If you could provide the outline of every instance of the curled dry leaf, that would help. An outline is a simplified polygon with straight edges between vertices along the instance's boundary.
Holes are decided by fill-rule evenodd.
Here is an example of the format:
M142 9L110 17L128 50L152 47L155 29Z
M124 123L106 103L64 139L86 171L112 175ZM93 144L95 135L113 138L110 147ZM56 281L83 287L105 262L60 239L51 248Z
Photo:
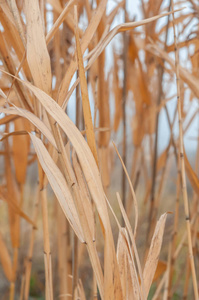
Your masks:
M166 13L156 16L140 21L134 22L124 23L117 26L110 31L104 38L103 42L100 42L95 48L93 56L90 59L89 63L92 64L96 59L102 52L110 42L118 33L127 31L140 26L145 25L152 22L157 20L165 16L167 16L173 13L174 12L168 12L170 13ZM179 11L177 10L173 11L175 12ZM183 9L178 9L181 10Z

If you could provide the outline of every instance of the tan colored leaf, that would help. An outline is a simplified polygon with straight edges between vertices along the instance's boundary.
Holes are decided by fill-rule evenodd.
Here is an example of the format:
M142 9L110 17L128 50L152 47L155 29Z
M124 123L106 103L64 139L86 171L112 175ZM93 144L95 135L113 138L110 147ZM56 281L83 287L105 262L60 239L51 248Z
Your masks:
M2 96L5 100L7 98L5 94L1 88L0 89L0 96Z
M18 32L15 25L14 19L10 11L8 5L4 3L3 5L1 4L0 12L0 16L1 22L7 37L7 40L10 41L18 56L22 59L24 48L23 44L21 40ZM5 2L4 0L3 2ZM8 12L9 9L9 13Z
M77 209L77 211L84 236L93 270L94 270L96 278L98 279L98 285L100 292L103 291L103 285L104 287L103 279L103 275L99 259L97 252L95 240L95 234L94 213L92 208L91 203L83 175L74 150L72 155L74 170L71 165L70 159L70 155L69 142L65 148L64 146L58 125L56 125L55 128L57 130L55 134L58 134L58 143L61 159L62 157L62 163L64 166L63 170L68 184L72 188L74 202Z
M18 115L23 117L27 119L39 129L46 137L55 148L56 148L56 144L53 136L47 126L36 116L32 113L28 111L17 107L13 107L6 109L0 107L0 112L7 114L14 115Z
M162 215L161 216L156 225L156 226L152 239L149 251L144 268L143 274L143 278L145 287L146 295L148 295L155 273L158 263L160 251L161 249L164 231L165 224L167 216L167 213L166 213Z
M119 232L119 234L117 246L117 257L119 268L122 287L123 291L123 295L124 299L140 299L140 295L141 293L139 285L139 281L132 254L130 244L128 238L127 232L125 228L121 228Z
M67 218L75 232L79 238L81 242L84 242L84 238L83 234L76 209L69 189L63 176L61 172L52 159L44 145L41 140L32 134L30 136L32 141L40 163L43 169L46 174L50 184Z
M0 141L2 141L6 139L11 136L15 136L26 135L29 133L27 131L19 130L21 131L16 131L8 133L4 133L3 137L0 139Z
M90 201L88 195L86 195L85 185L83 181L84 180L81 171L80 167L75 154L73 152L73 160L74 168L77 179L79 186L79 193L75 193L75 188L78 188L76 182L74 185L74 193L76 197L75 201L80 221L84 235L85 240L93 269L98 283L98 287L103 298L105 291L103 293L104 285L103 275L99 259L97 252L96 245L94 242L95 233L94 214L92 210L91 202Z
M49 32L47 33L46 38L46 43L48 44L49 42L55 34L66 17L66 16L72 7L78 0L71 0L66 4L65 8L64 8L59 16L56 21L53 25ZM61 6L59 9L61 10Z
M16 2L16 0L9 0L7 1L10 7L10 9L13 15L15 21L15 25L18 31L24 46L25 48L26 44L26 40L25 37L24 28L22 23L21 18Z
M0 6L3 12L6 16L10 23L12 23L13 26L15 26L15 22L12 14L7 3L6 4L6 0L2 0L4 1L1 1Z
M44 91L48 94L52 93L51 92L51 73L50 58L47 49L44 32L43 27L38 0L26 0L25 3L26 14L27 30L27 59L35 85Z
M131 240L133 253L135 254L135 257L138 269L138 273L139 277L141 280L141 293L143 297L143 299L146 299L146 296L144 284L142 270L140 261L136 245L135 240L135 239L132 228L131 227L130 223L123 205L120 196L118 192L116 194L120 209L125 223L126 228L128 232L129 236Z
M15 58L16 57L12 55L11 45L8 45L7 40L5 34L3 34L0 30L0 46L1 56L4 63L5 69L9 71L9 73L14 74L15 74L17 65L17 62ZM28 108L28 110L32 110L32 107L31 100L27 92L27 91L21 83L22 82L15 81L14 86L16 94L20 103L22 107ZM19 40L21 40L20 37Z
M94 214L91 202L85 181L79 163L78 163L76 155L73 152L73 161L74 171L76 175L78 184L79 186L79 192L81 196L81 200L83 208L84 214L84 218L87 218L88 223L91 235L91 239L94 240L95 238L95 227ZM75 200L78 201L79 201L79 199Z

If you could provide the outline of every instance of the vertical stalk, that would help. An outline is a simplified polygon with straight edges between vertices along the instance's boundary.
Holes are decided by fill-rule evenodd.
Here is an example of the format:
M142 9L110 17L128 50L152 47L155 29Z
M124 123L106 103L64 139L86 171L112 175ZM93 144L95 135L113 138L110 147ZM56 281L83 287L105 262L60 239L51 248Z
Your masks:
M9 300L14 300L15 296L15 285L17 276L18 258L19 249L20 243L20 217L13 211L8 203L9 220L10 224L10 235L12 244L13 254L13 279L11 283L10 281L10 291ZM19 203L19 200L16 192L15 185L15 179L12 172L11 159L10 147L7 139L4 141L5 145L5 149L6 153L5 158L5 173L6 177L7 185L8 198L12 199L18 203ZM6 124L6 131L8 131L8 124Z
M76 125L79 130L80 128L79 129L80 124L80 116L81 118L80 113L80 85L78 84L76 88ZM78 80L79 77L79 73L77 69L77 74L76 76Z
M79 245L77 236L74 233L73 243L74 241L73 250L73 258L72 256L73 262L73 278L72 295L72 299L75 300L75 291L78 285L78 256L79 248L78 250Z
M93 273L93 280L92 295L92 299L94 300L98 299L97 284L96 278L94 272Z
M186 268L185 275L186 273L185 279L183 293L183 300L186 300L187 298L189 287L189 281L191 273L190 270L190 264L189 259L187 256L186 264Z
M190 261L192 277L194 292L195 299L197 300L199 299L197 283L195 266L193 252L192 244L191 231L190 217L187 190L186 180L185 169L184 155L183 138L182 116L182 107L180 95L180 86L179 65L179 55L177 45L177 41L175 24L175 20L174 13L173 14L173 29L174 33L175 55L175 64L176 74L177 96L177 105L178 109L179 125L179 152L181 169L182 183L182 192L184 204L185 217L186 221L187 232L188 242L188 252ZM173 9L173 1L171 1L172 7L172 11Z
M75 291L77 287L78 283L78 245L78 239L76 235L74 233L73 236L73 244L72 263L73 280L72 287L72 299L76 300L75 299ZM80 86L78 83L76 90L76 125L79 130L80 122ZM77 79L79 76L79 72L77 69Z
M154 151L153 157L152 174L152 180L151 195L151 199L149 216L149 220L148 239L148 245L150 240L153 229L150 225L152 223L151 220L157 216L154 215L155 195L156 177L157 167L157 163L158 145L158 141L159 125L158 127L159 121L159 110L156 115L156 124L155 126L156 130L155 134ZM163 89L162 83L164 74L164 60L163 62L163 66L159 66L158 70L159 74L159 81L158 92L157 107L159 107L161 102L162 95ZM166 33L164 44L164 48L166 51L167 45L168 35L169 23L169 15L167 24ZM171 3L171 1L169 7L168 11L170 11Z
M16 283L12 282L10 284L9 298L9 300L14 300L15 290L15 284Z
M123 70L124 76L123 83L122 102L122 106L123 134L122 153L122 159L124 163L125 167L126 165L126 119L126 107L127 87L127 83L126 85L127 77L127 55L128 41L128 37L126 32L124 32L123 41L124 48L123 49ZM126 175L123 167L122 169L122 193L123 205L126 211ZM124 22L126 22L127 18L127 0L125 0L124 5Z
M171 244L171 263L170 261L171 267L170 265L169 283L168 289L169 291L168 296L168 300L172 298L172 288L171 290L172 285L172 281L174 269L175 261L176 260L174 255L175 255L176 244L177 236L178 225L179 217L179 213L180 195L180 189L181 183L180 176L181 178L180 163L179 158L178 156L178 161L177 168L178 172L177 173L177 182L176 186L177 186L176 190L176 194L175 211L175 215L173 229Z
M32 227L31 235L30 239L30 243L27 257L25 261L24 283L24 290L22 290L23 298L21 299L28 300L29 295L30 281L32 264L32 260L34 244L36 232L37 227L33 226ZM39 183L37 187L37 192L34 207L34 211L33 216L34 224L36 224L38 215L39 199Z
M167 263L167 270L165 274L166 274L165 287L164 286L163 300L167 300L168 299L169 287L169 276L171 264L170 261L171 263L171 245L170 243L169 249Z
M42 168L38 161L39 184L40 192L40 196L42 211L43 236L44 248L44 255L45 277L45 299L48 300L53 300L53 289L52 270L52 262L51 258L50 241L49 229L48 212L47 189L46 191L47 179L46 174L44 173ZM54 129L52 117L47 113L47 116L53 133L54 133L53 129ZM52 156L53 154L53 148L49 148L49 151L52 151Z
M46 300L51 300L53 299L53 295L52 276L52 266L51 259L50 240L49 234L48 217L47 198L46 192L46 188L43 188L40 193L41 198L42 210L43 228L44 248L44 255L45 271L46 283L45 290Z
M58 259L58 264L59 284L59 293L63 300L67 300L68 299L67 294L72 294L71 289L68 288L71 287L71 279L68 275L72 273L69 273L68 268L68 259L70 256L68 244L67 229L67 220L60 206L58 201L56 201L56 205L57 225L57 239Z

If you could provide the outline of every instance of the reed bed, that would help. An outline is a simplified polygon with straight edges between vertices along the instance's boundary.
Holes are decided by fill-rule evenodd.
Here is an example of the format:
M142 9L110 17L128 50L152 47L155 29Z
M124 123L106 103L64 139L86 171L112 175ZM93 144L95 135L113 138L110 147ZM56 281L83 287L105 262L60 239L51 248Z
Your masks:
M198 299L199 257L198 245L199 203L199 142L198 111L199 85L198 75L199 63L198 22L199 7L196 1L148 0L139 2L103 0L1 0L0 5L0 159L1 168L0 193L1 204L0 249L0 299L19 300L38 299L97 299L114 300L133 299L137 300L156 299Z

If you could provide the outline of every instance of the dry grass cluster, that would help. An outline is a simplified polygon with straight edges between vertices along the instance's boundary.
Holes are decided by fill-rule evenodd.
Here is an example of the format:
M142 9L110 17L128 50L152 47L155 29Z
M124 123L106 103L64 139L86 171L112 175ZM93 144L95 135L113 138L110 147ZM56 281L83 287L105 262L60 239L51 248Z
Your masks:
M199 195L199 138L197 126L193 152L197 156L190 163L185 151L184 136L193 138L198 116L199 78L199 49L198 28L199 6L196 0L183 1L141 0L138 9L142 21L136 21L134 1L90 0L0 0L0 87L1 183L0 187L1 207L0 254L1 270L0 299L12 299L29 300L35 287L35 299L101 299L113 300L130 299L198 299L199 259L198 239L199 209L198 199ZM35 249L38 240L43 242L44 263L36 261ZM160 255L166 223L166 242L161 260ZM186 173L190 182L191 192L188 200ZM46 275L33 283L40 269ZM165 137L164 127L168 127L168 143ZM167 142L166 148L159 150L162 141ZM76 118L74 122L68 117L74 113ZM161 119L164 114L165 120L162 126ZM167 209L173 213L168 217ZM54 193L48 193L50 186Z

